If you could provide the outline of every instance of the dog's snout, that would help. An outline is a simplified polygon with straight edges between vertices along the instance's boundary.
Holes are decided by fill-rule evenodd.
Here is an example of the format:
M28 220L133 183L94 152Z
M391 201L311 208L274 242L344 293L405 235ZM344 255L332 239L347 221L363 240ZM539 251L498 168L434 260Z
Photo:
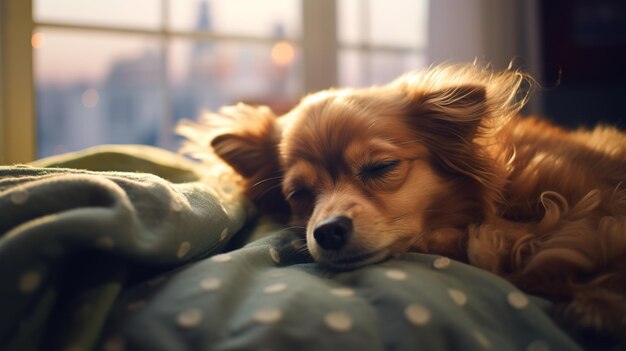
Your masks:
M344 216L335 216L320 223L314 230L314 237L319 246L320 246L324 249L337 251L343 247L346 243L353 230L353 224L351 218Z

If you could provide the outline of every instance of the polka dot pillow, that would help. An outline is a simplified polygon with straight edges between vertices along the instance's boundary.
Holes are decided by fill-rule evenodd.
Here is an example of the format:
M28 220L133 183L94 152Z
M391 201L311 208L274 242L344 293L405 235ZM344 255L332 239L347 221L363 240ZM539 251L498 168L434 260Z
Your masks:
M546 301L526 295L496 276L445 257L421 254L410 254L379 264L348 272L332 272L319 269L303 251L303 241L294 235L282 231L234 251L213 256L134 287L125 294L114 311L99 346L103 350L141 349L150 350L199 349L224 350L540 350L579 350L578 346L552 322L545 312L549 305Z

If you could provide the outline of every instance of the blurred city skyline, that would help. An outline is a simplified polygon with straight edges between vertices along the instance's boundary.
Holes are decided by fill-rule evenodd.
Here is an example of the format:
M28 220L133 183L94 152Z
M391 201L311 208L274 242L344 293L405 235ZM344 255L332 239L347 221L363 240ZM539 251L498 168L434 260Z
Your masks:
M179 32L212 33L225 36L223 40L201 40L192 36L186 37L172 36L166 40L160 34L148 35L140 31L155 29L161 19L158 11L148 11L148 16L158 16L157 22L145 19L135 23L129 15L140 6L160 4L158 0L140 0L125 10L126 15L118 18L113 15L126 3L119 0L111 0L109 10L83 17L74 15L88 5L110 3L100 0L57 0L59 8L44 10L51 0L36 0L35 19L39 24L32 36L38 130L38 158L100 144L149 144L176 150L180 139L173 134L175 123L182 118L195 119L203 112L240 101L269 105L280 114L298 101L303 92L302 75L302 60L299 44L301 22L300 1L286 0L263 1L268 6L251 18L248 26L233 27L225 18L246 19L253 12L249 7L240 18L241 9L224 5L259 4L257 0L212 1L208 0L170 0L170 14L179 13L180 17L170 17L172 29ZM390 29L371 12L385 3L381 0L371 0L365 10L359 0L341 0L338 4L339 17L338 42L362 43L361 33L353 28L364 24L357 21L361 10L371 18L367 32L368 43L410 48L404 51L364 51L360 49L339 48L337 55L339 85L359 86L386 82L405 72L425 65L425 54L419 51L425 44L425 25L418 20L425 15L426 0L420 0L423 6L417 8L411 0L392 0L404 14L418 19L412 21L396 22L401 30L408 22L417 29L407 34L390 37L387 44L382 35ZM93 26L134 28L138 31L93 30ZM72 11L65 12L58 9L73 4L82 4ZM237 36L258 37L259 41L237 40ZM92 17L99 19L90 23Z
M40 33L35 53L36 67L38 80L44 84L72 84L78 81L93 83L105 79L112 62L139 56L147 51L160 52L162 43L157 31L154 35L131 34L110 32L84 31L39 27L35 34ZM244 35L268 38L274 37L274 28L276 24L281 24L284 37L297 38L300 34L300 1L276 0L264 1L262 6L255 0L210 1L206 0L178 0L170 5L168 26L172 31L188 32L201 31L232 35ZM76 25L90 25L160 31L162 18L160 8L161 0L106 0L35 0L33 8L35 23L70 23ZM182 80L187 59L185 54L173 49L169 54L171 78ZM202 3L210 5L211 28L201 28L196 25ZM170 43L175 46L182 42L189 42L188 38L173 37ZM233 14L237 14L238 21L220 19L232 19Z
M172 132L175 122L183 118L195 118L204 110L216 108L238 98L270 103L272 99L291 100L290 92L298 92L298 69L293 46L284 40L285 30L280 22L271 26L276 44L240 44L195 40L173 42L168 54L176 53L181 60L177 79L162 74L169 71L171 62L162 60L164 52L157 47L139 45L136 51L117 56L109 56L109 61L103 64L100 76L87 77L81 74L72 80L47 79L39 70L43 70L38 64L49 60L45 55L36 56L35 72L37 92L38 130L38 152L40 157L80 149L91 145L111 143L132 143L156 145L172 149L177 147L176 139ZM213 31L213 12L209 1L200 1L193 22L195 31ZM38 50L44 49L46 36L54 38L54 30L48 36L44 30L41 38L33 37L33 45ZM75 68L66 64L64 71ZM83 34L94 40L90 33ZM114 38L116 42L124 38Z
M92 82L104 79L111 62L142 54L148 49L159 53L163 43L157 35L132 34L38 27L36 31L37 41L35 56L38 79L41 83L72 84L79 80ZM275 37L275 25L280 24L283 37L289 40L298 40L301 35L301 1L292 0L237 0L219 1L199 0L169 0L166 28L178 33L197 32L196 22L200 5L204 2L210 5L211 28L199 31L225 35L244 36L271 39ZM338 0L338 42L346 44L367 43L375 45L395 45L403 47L425 48L428 0ZM160 30L162 25L161 0L34 0L33 15L36 23L54 23L127 28L141 30ZM183 79L187 57L179 50L170 50L168 57L170 78L176 80ZM173 36L169 42L170 47L189 41L189 38ZM362 18L365 14L369 20L364 30Z

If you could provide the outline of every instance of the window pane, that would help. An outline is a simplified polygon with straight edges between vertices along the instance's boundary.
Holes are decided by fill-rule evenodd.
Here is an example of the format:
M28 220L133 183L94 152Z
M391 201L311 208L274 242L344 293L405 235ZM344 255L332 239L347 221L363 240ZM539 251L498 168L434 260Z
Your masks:
M355 44L367 42L368 35L367 35L369 19L367 15L367 0L337 0L337 22L338 38L340 43Z
M35 34L34 64L37 102L38 142L38 157L77 150L90 146L107 143L128 143L163 144L159 137L160 126L163 120L163 96L161 48L159 41L152 37L96 33L65 30L40 29Z
M338 68L338 82L340 87L360 87L367 86L369 82L369 71L365 62L366 58L362 52L355 50L344 49L339 51Z
M301 58L297 49L284 41L275 45L226 42L216 42L177 40L171 44L169 73L173 92L172 110L175 121L182 118L195 119L205 110L216 111L220 106L241 102L270 105L276 113L284 113L295 104L301 93Z
M399 53L379 52L372 52L370 60L370 72L371 79L370 84L385 84L405 73L420 68L425 67L426 63L426 59L423 55Z
M377 45L396 45L422 48L426 45L427 15L427 0L370 0L371 35L370 39L372 44Z
M219 1L197 0L170 0L169 22L172 29L178 31L203 31L231 35L241 35L259 37L280 37L295 38L300 36L301 26L301 3L297 0L235 0Z
M339 42L343 44L363 44L393 46L409 47L421 49L425 47L426 43L428 0L338 0L337 6L338 34Z
M127 27L149 29L156 29L160 27L161 15L161 0L33 0L33 14L35 22L44 22L67 23L81 25L95 25L119 27Z
M403 74L410 71L425 67L426 63L426 59L424 55L409 53L399 53L380 51L371 52L348 49L339 50L339 82L341 86L354 87L361 87L376 84L384 84L393 80Z

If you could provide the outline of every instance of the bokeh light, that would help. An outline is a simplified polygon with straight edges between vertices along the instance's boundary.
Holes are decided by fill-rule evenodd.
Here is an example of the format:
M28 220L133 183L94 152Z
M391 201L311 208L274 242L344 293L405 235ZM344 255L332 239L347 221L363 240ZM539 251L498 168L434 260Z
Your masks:
M43 41L44 37L43 33L39 32L36 32L32 34L31 39L31 44L33 48L37 49L42 47L43 45Z
M280 66L286 66L292 63L294 59L295 55L295 51L293 45L286 41L280 41L273 46L271 52L272 61L275 65Z

